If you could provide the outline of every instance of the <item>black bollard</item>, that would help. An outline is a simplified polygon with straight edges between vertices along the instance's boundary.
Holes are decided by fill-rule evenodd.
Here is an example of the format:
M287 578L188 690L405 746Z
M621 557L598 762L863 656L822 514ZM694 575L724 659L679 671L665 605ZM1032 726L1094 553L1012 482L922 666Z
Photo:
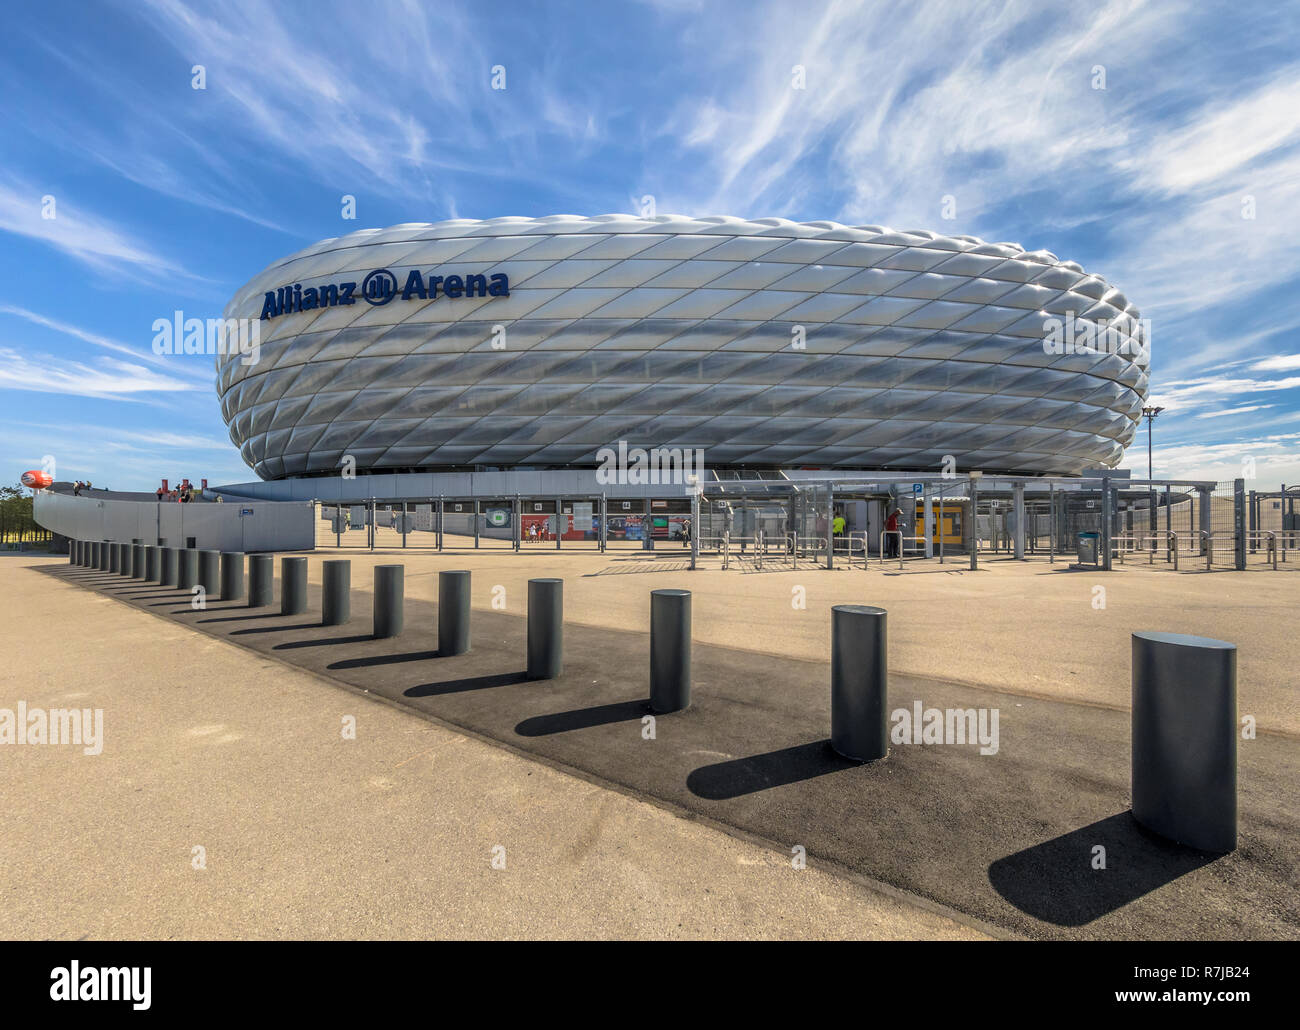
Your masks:
M273 602L273 554L253 554L248 557L248 606L252 608L270 606Z
M563 663L563 580L558 578L537 578L528 580L527 673L528 679L553 679L561 676Z
M374 589L373 632L374 638L388 638L400 635L404 625L404 566L399 564L374 566Z
M144 579L149 582L158 582L160 578L160 556L161 548L155 545L146 545L145 554L145 568Z
M113 574L119 573L121 558L121 545L116 542L110 542L108 546L108 562L107 571Z
M244 560L245 556L243 552L220 552L220 575L221 601L228 601L242 600L244 596Z
M650 690L650 706L657 714L685 710L690 705L691 674L691 592L686 590L660 589L651 592Z
M103 571L110 572L115 548L115 543L108 541L102 541L100 548L100 563L99 568Z
M831 680L831 741L833 749L842 756L859 761L872 761L885 757L888 747L887 692L887 612L881 608L863 605L837 605L832 607Z
M281 615L303 614L307 608L307 558L294 556L281 558Z
M206 599L217 599L220 588L220 551L212 549L203 549L198 551L198 585L202 586Z
M132 577L138 579L145 579L145 545L140 544L136 544L132 546L133 553L132 568Z
M1131 793L1133 818L1155 833L1197 850L1228 853L1237 847L1237 732L1236 645L1222 641L1178 634L1141 632L1132 633Z
M90 568L97 570L101 568L101 563L103 559L102 541L93 541L91 547L91 557Z
M164 546L160 551L160 558L159 581L162 586L174 587L178 586L179 562L179 549Z
M198 550L194 548L187 548L178 550L176 588L183 590L190 591L198 584L199 569Z
M121 545L121 557L119 565L119 575L125 577L130 577L133 575L134 553L134 545L125 543Z
M322 563L323 592L322 597L322 625L332 626L346 624L350 619L350 560L327 560Z
M74 566L78 564L78 555L79 541L73 539L69 541L68 557L69 555L69 565Z
M469 651L471 646L470 625L470 605L471 573L465 569L439 572L438 611L438 653L443 656L459 655Z

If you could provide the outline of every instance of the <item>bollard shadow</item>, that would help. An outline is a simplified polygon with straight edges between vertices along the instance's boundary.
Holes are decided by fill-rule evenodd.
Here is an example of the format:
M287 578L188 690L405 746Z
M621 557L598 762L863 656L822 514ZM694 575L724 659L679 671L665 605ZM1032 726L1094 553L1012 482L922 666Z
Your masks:
M321 628L319 621L313 623L284 626L254 627L232 630L230 635L240 635L279 632L287 632L297 630L317 629ZM368 636L360 639L370 639ZM281 617L292 617L290 616L277 616Z
M1044 922L1066 927L1080 927L1115 911L1222 856L1202 852L1171 842L1141 827L1128 810L992 862L987 877L996 891L1019 910ZM1093 869L1094 847L1105 847L1105 869Z
M403 696L413 698L441 696L481 689L511 685L528 681L526 671L479 676L414 686L403 692Z
M629 721L638 721L648 714L653 714L647 698L628 701L528 718L519 723L515 728L516 734L527 737L537 737Z
M382 655L345 659L328 665L328 669L341 670L380 666L433 659L440 656L438 650L426 650L414 652ZM314 643L326 643L377 639L372 634L361 637L351 638L337 638L333 641L318 641Z
M374 639L372 635L351 635L309 640L283 642L272 646L274 650L295 649L322 646L328 646L354 644L368 642ZM312 628L324 628L318 624L313 624ZM338 665L332 665L328 668L338 668Z
M273 617L279 617L279 611L264 611L253 614L199 620L199 624L234 622ZM225 610L239 610L240 607L246 608L247 604L242 606L235 606L230 609L222 609Z
M689 773L686 783L689 790L698 797L708 800L726 800L815 778L824 775L862 767L865 763L843 757L833 750L829 738L775 751L700 767Z

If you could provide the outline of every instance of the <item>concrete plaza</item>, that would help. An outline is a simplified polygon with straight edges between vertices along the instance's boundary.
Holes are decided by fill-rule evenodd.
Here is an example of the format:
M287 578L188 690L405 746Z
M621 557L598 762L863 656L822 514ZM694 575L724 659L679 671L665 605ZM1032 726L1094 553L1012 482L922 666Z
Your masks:
M295 617L218 600L195 612L184 593L50 561L7 562L8 633L59 640L41 664L8 670L5 696L37 704L105 707L110 743L98 759L32 747L0 759L27 783L32 818L2 852L5 871L39 898L80 897L109 889L140 900L149 880L170 885L164 904L118 906L118 922L82 930L95 936L769 936L1294 937L1300 934L1295 848L1300 752L1294 682L1297 583L1289 572L1171 573L1138 565L1107 575L1034 562L861 571L689 572L673 553L320 552L312 556L309 614ZM1137 628L1199 633L1239 644L1240 712L1257 715L1260 738L1241 744L1241 848L1216 860L1143 835L1127 816L1129 633ZM1002 749L990 758L964 747L894 748L886 762L856 767L827 755L829 606L846 601L878 604L890 611L890 703L1001 709ZM649 590L670 585L693 590L696 688L690 711L658 718L656 741L643 739ZM525 580L543 574L565 578L566 670L561 680L528 684L521 677ZM454 659L436 654L436 571L473 570L474 651ZM371 564L406 564L407 631L397 640L369 640ZM189 848L206 835L237 862L202 920L193 910ZM320 558L352 559L353 621L347 628L318 624ZM8 930L15 936L78 934L72 906L52 930L34 902ZM103 846L105 821L84 791L109 793L115 836ZM499 889L521 860L537 898ZM1112 854L1112 871L1088 878L1087 856L1099 842ZM368 730L341 744L339 718L359 711ZM121 773L97 770L121 734ZM505 846L508 870L492 870L488 851ZM790 868L791 847L807 849L808 870ZM53 812L60 828L46 837L39 824ZM107 866L96 847L119 848Z

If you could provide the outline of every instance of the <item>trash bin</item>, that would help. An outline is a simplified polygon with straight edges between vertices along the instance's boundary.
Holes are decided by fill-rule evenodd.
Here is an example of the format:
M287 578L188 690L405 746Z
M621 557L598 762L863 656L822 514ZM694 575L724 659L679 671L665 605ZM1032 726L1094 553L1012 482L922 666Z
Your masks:
M1100 547L1100 533L1093 531L1078 532L1077 539L1077 555L1079 564L1098 564L1098 558Z

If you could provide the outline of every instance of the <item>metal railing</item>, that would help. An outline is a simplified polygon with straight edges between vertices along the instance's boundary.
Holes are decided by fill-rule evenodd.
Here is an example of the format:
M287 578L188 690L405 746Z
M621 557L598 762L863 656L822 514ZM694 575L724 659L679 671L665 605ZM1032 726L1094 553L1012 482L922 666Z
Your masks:
M1167 530L1146 534L1119 534L1112 538L1112 546L1130 544L1137 545L1132 547L1119 546L1114 549L1122 564L1126 563L1126 555L1145 551L1148 555L1148 565L1153 564L1158 548L1156 544L1164 544L1166 563L1172 562L1174 571L1179 571L1179 533ZM1154 545L1149 549L1142 546L1149 542Z
M898 560L900 570L904 568L903 553L903 547L904 535L901 530L883 530L880 534L880 547L879 554L882 567L887 559L885 544L886 537L895 535L898 539Z
M855 552L860 552L862 567L864 571L869 568L869 534L864 531L859 533L850 532L833 539L832 545L833 553L837 556L843 556L851 569L853 565Z

